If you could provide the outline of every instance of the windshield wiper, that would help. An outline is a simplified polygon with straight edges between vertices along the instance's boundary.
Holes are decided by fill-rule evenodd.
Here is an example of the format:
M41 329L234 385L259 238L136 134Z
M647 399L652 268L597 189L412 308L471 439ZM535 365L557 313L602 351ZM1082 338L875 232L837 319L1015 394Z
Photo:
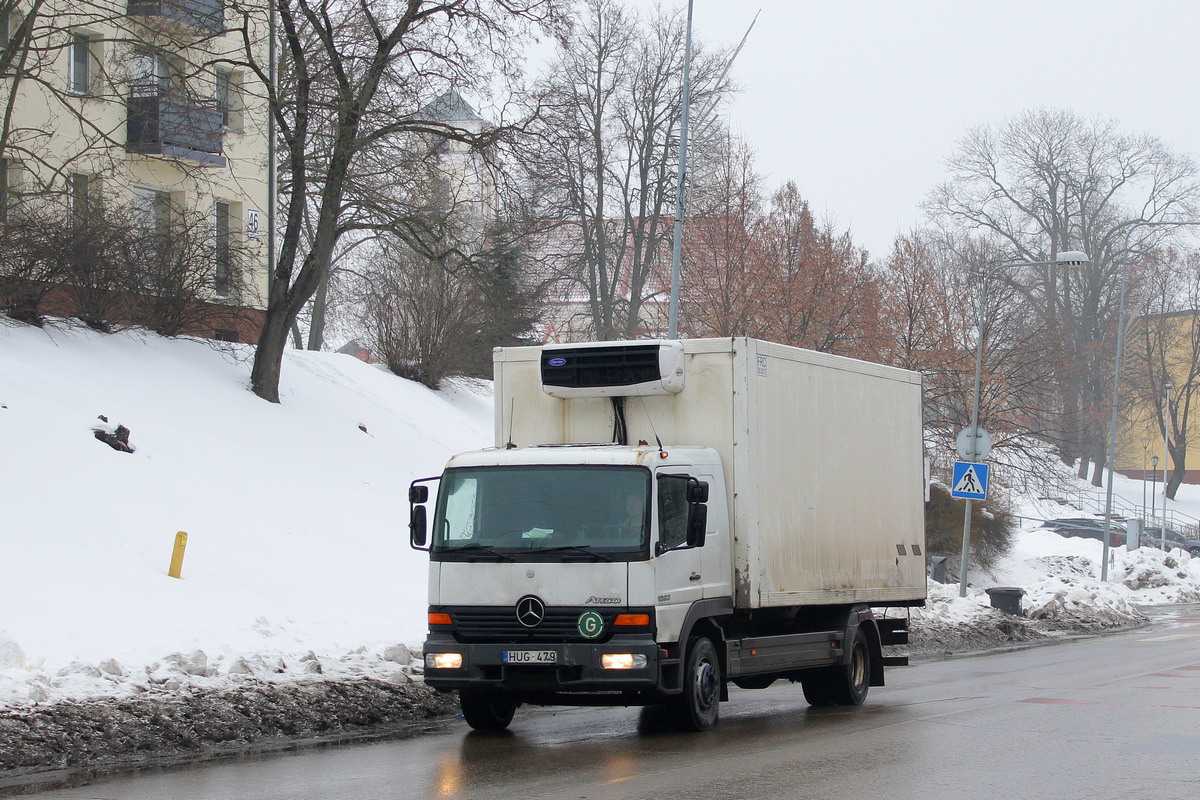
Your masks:
M547 548L541 548L529 551L535 553L568 552L576 552L591 556L599 560L611 562L615 559L604 553L594 551L590 545L563 545Z
M502 561L515 561L512 557L497 550L494 546L475 543L454 547L447 547L441 552L458 554L466 552L491 555Z

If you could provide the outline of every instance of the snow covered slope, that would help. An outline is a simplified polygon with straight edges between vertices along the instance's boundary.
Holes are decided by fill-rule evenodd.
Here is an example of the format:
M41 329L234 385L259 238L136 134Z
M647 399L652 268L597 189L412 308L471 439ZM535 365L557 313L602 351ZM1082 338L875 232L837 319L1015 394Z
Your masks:
M101 335L81 328L40 330L1 322L0 327L0 620L0 704L29 669L46 675L114 660L125 673L174 653L200 653L211 674L243 654L331 653L394 643L419 645L425 632L426 558L407 543L407 485L413 478L438 474L452 452L491 445L491 398L460 389L437 393L344 355L290 351L283 366L280 405L265 403L247 390L252 348L134 334ZM118 452L94 437L93 428L128 427L133 453ZM189 534L181 580L167 576L176 531Z
M265 403L247 390L252 348L127 333L105 336L80 328L33 329L0 320L0 695L0 706L67 698L173 691L183 686L219 686L244 680L297 680L321 673L334 679L364 675L405 683L414 669L402 644L417 650L425 635L427 561L407 544L407 486L413 478L437 475L451 453L491 445L492 405L488 385L435 393L347 356L290 351L283 366L280 405ZM1138 618L1135 604L1200 601L1200 558L1114 548L1110 583L1099 583L1100 542L1056 536L1031 521L993 575L972 572L969 596L959 599L956 587L930 583L930 604L917 619L960 626L989 614L983 586L1013 585L1025 588L1024 610L1030 617L1113 626ZM93 430L114 431L119 424L127 428L134 453L118 452L94 437ZM177 530L189 534L181 580L166 575ZM1178 509L1200 514L1200 487L1182 487ZM1141 499L1141 483L1119 479L1116 490L1133 502ZM1023 515L1045 514L1022 502Z

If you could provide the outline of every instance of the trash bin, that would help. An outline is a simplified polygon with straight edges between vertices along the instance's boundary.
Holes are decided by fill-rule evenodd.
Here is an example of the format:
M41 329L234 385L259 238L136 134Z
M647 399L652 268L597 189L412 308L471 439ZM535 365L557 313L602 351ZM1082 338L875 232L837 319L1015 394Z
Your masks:
M1021 598L1026 591L1018 587L994 587L985 590L989 596L991 606L1009 615L1022 616L1021 603Z
M932 556L930 559L930 565L929 569L932 580L939 583L944 584L947 582L947 557L941 556Z

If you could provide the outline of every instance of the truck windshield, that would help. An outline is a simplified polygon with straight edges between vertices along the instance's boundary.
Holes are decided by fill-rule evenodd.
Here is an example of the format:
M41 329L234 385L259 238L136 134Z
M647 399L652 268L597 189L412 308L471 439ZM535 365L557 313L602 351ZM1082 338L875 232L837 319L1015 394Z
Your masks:
M442 481L434 524L432 550L435 558L485 560L635 560L649 557L649 517L650 473L646 468L622 466L521 467L464 468L448 470Z

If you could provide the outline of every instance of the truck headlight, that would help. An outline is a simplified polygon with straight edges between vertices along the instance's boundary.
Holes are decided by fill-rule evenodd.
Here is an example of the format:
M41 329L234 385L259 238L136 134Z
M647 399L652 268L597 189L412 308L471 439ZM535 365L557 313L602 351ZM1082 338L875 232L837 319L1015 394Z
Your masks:
M462 667L463 663L463 656L458 653L427 653L425 656L425 667L431 669L458 669Z
M641 669L647 666L647 656L643 654L603 654L601 657L601 666L605 669Z

